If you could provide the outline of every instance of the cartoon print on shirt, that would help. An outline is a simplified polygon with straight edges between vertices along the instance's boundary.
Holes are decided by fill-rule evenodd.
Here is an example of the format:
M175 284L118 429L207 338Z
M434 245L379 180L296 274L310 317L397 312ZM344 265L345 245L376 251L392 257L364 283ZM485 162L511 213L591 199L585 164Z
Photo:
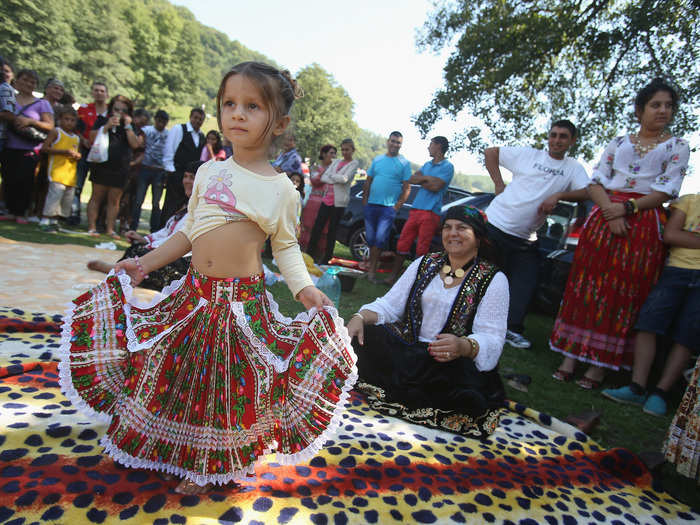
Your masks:
M218 173L210 179L206 190L204 194L204 199L207 204L211 204L219 206L224 211L238 214L242 213L236 209L236 198L229 188L232 182L232 174L222 167Z

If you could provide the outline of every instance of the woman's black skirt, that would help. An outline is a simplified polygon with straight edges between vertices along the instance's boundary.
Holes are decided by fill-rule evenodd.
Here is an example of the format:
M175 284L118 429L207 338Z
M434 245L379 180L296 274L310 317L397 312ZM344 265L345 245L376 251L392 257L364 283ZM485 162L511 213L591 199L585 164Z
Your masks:
M357 364L360 378L357 388L367 394L370 405L378 411L410 421L472 437L484 438L495 430L504 400L505 392L497 369L486 372L479 371L471 359L461 358L445 363L438 362L429 354L427 343L407 344L380 325L369 325L365 327L365 344L361 347L357 340L353 340L353 347L358 358Z

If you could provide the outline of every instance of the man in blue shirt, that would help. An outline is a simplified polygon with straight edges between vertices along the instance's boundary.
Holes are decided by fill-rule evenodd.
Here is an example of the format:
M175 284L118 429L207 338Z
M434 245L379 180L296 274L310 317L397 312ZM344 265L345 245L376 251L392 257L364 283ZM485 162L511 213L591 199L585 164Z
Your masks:
M150 184L152 195L152 207L150 219L150 231L154 232L160 228L160 201L164 185L165 171L163 161L163 154L168 135L167 125L169 121L169 114L160 108L155 114L154 120L155 126L147 126L143 128L146 140L144 156L141 164L132 219L133 231L138 228L142 207L147 190Z
M389 238L395 215L407 199L410 193L410 187L409 180L411 176L410 162L399 154L403 138L402 134L396 130L389 135L386 154L375 157L367 173L367 177L363 190L363 198L366 240L370 250L370 262L368 274L368 280L374 283L380 253Z
M284 150L271 165L280 173L284 172L288 175L302 172L302 159L296 148L296 143L294 135L290 134L286 137L284 145Z
M431 241L439 227L443 196L449 185L454 175L454 167L445 157L449 144L446 138L442 136L435 136L427 147L432 160L425 163L422 168L409 179L409 183L421 185L416 195L407 221L403 227L400 237L397 243L397 253L392 274L388 282L392 282L397 278L406 257L410 252L411 247L416 238L416 257L422 256L428 253L430 249Z

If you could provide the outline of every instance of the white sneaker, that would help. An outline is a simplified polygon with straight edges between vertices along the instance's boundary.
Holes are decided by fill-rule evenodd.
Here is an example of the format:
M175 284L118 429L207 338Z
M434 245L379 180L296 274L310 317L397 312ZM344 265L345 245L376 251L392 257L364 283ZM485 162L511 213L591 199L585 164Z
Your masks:
M35 216L30 216L25 220L30 223L39 223L40 221L39 217Z
M517 348L530 348L532 343L520 334L509 330L507 330L506 335L506 342L511 346Z

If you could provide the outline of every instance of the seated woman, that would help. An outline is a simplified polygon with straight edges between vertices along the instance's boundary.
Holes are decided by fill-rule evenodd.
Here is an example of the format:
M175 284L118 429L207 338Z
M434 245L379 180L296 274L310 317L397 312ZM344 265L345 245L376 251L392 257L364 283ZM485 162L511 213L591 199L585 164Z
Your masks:
M185 201L182 206L166 223L165 227L153 233L143 236L134 231L128 231L125 235L132 243L130 247L126 249L120 261L138 256L142 256L158 247L184 226L187 215L187 207L188 201ZM160 291L169 283L186 275L190 265L191 256L189 254L151 272L139 285L152 290ZM189 200L194 185L195 173L204 162L196 161L191 163L186 167L182 182L185 194ZM114 264L99 260L92 260L87 263L87 267L92 270L108 273L114 268Z
M495 430L504 398L504 390L497 369L505 338L509 300L507 279L494 263L493 248L488 244L484 215L472 206L458 206L448 209L442 227L444 252L429 254L414 261L386 295L362 307L350 320L347 327L358 359L359 389L368 394L369 405L374 409L418 423L471 437L484 438Z

